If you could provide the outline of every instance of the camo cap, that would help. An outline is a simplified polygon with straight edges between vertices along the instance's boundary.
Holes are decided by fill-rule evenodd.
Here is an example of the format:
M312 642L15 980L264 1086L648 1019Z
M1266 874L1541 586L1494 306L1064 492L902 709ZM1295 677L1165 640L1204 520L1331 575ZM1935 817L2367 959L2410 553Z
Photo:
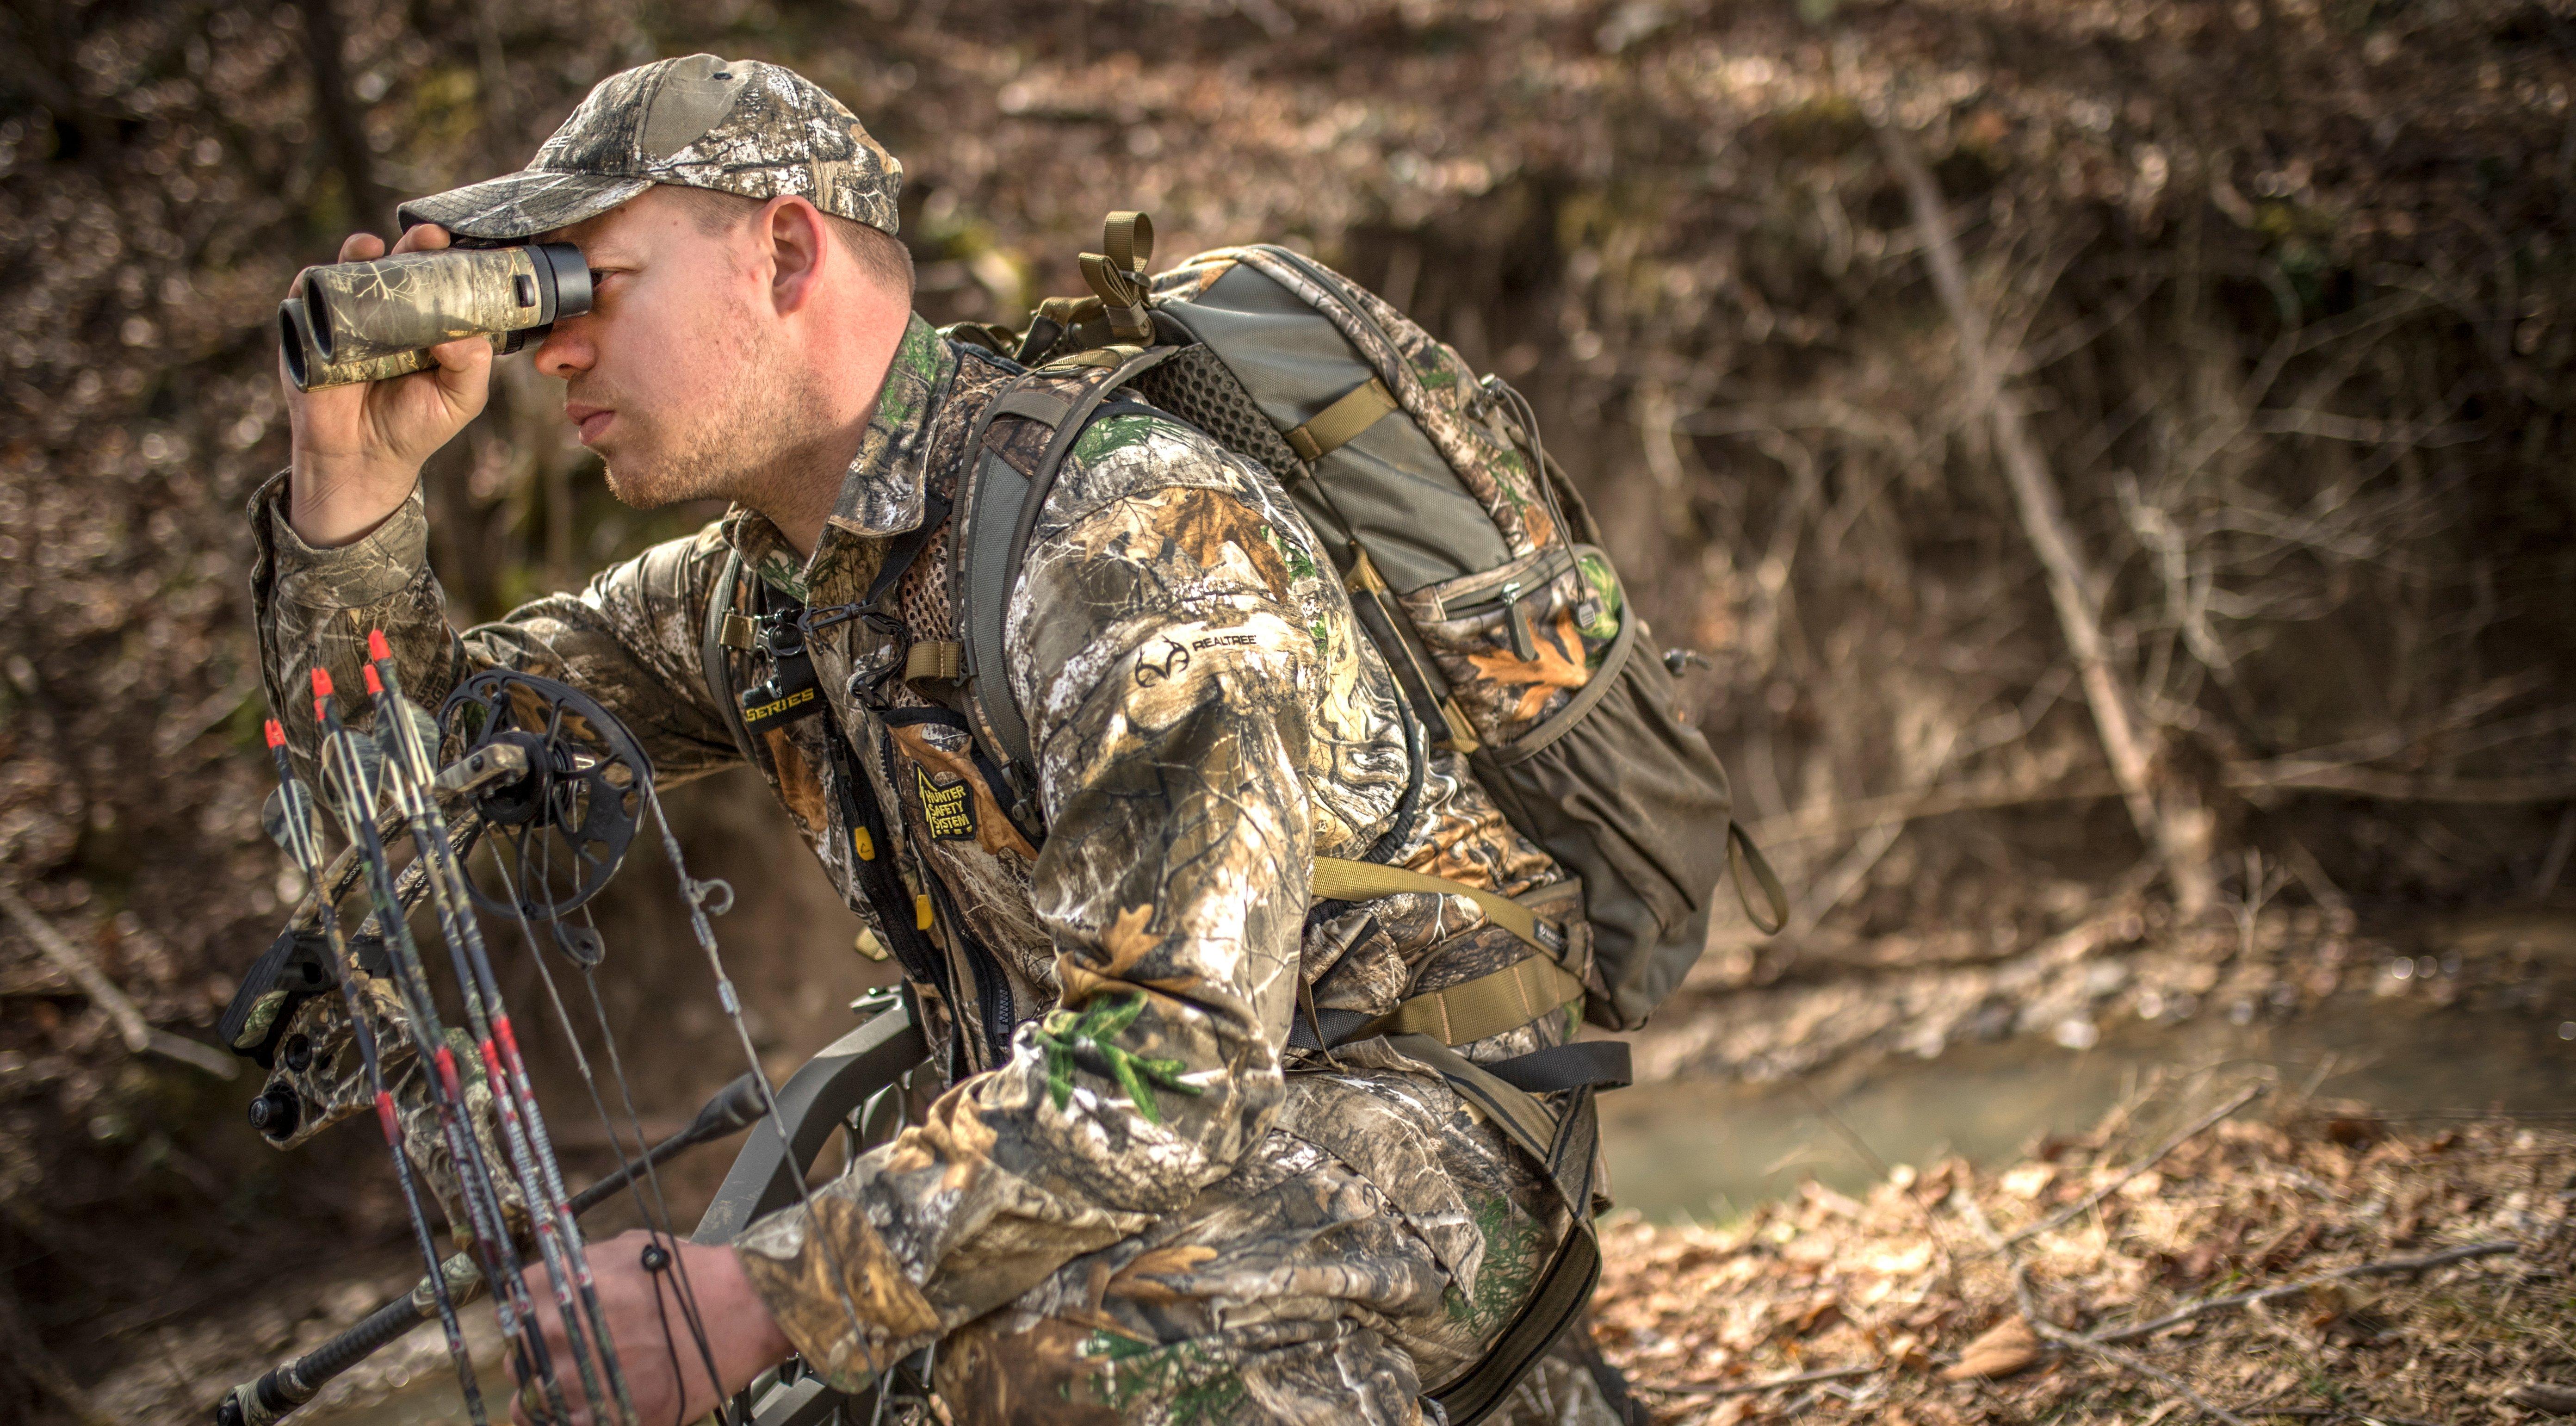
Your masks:
M867 134L852 112L819 86L781 65L700 54L631 68L601 80L521 172L403 203L397 212L403 227L432 222L468 240L513 241L582 222L622 204L656 183L701 188L759 200L800 194L824 211L894 235L903 166Z

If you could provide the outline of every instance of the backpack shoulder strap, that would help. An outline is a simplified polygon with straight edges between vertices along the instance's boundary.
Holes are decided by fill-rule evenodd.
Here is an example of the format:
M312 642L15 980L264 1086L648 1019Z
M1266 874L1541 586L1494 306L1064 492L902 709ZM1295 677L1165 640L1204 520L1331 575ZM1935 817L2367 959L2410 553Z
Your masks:
M701 640L702 673L710 693L745 760L756 763L752 742L734 693L728 650L751 647L751 622L736 609L737 593L744 565L738 551L728 550L710 597Z
M975 730L995 752L1024 807L1013 810L1035 813L1035 762L1028 725L1008 683L1003 624L1039 514L1077 436L1122 385L1165 360L1176 348L1107 348L1086 357L1114 356L1114 364L1094 362L1107 374L1068 382L1054 368L1026 373L1004 388L978 416L968 443L957 504L957 553L951 565L952 599L964 648L963 684ZM1004 417L1034 421L1052 433L1040 459L1026 477L987 446L991 423Z

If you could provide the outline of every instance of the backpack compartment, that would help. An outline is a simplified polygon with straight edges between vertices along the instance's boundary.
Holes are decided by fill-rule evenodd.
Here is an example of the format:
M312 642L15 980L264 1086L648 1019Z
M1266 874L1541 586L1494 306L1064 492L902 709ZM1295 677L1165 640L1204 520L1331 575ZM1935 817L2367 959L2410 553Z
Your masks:
M1272 469L1328 543L1355 538L1398 609L1389 661L1414 663L1436 706L1415 709L1437 731L1443 723L1507 818L1581 880L1594 940L1585 1016L1610 1029L1635 1029L1680 980L1704 947L1710 902L1729 867L1731 788L1714 751L1677 714L1673 681L1604 552L1579 540L1595 533L1577 495L1536 450L1526 422L1498 386L1477 381L1454 352L1341 276L1278 248L1234 248L1198 256L1156 279L1155 315L1167 338L1194 343L1138 382L1140 392ZM1395 398L1391 411L1312 457L1294 448L1300 431L1372 381ZM1363 572L1347 565L1356 604L1373 599Z
M1399 601L1481 745L1516 746L1572 708L1607 658L1624 625L1624 599L1608 557L1590 546L1552 545L1484 572L1415 589Z

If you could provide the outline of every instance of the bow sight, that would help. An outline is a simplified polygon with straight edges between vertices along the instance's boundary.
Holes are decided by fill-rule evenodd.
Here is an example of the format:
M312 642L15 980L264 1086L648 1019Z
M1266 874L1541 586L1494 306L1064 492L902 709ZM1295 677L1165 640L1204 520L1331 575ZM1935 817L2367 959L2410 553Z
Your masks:
M299 390L387 379L434 366L428 347L476 335L490 339L497 354L507 354L544 335L557 319L587 313L592 303L592 274L575 244L556 243L426 251L305 269L279 309L280 336L288 371Z
M221 1426L266 1426L310 1400L324 1382L425 1321L439 1320L473 1421L489 1419L457 1314L476 1295L491 1295L522 1398L539 1421L635 1420L622 1362L600 1311L579 1215L614 1195L628 1196L653 1234L642 1266L670 1274L689 1341L654 1344L715 1362L683 1268L656 1166L679 1151L767 1118L774 1132L753 1137L697 1232L701 1241L726 1241L755 1215L807 1198L806 1170L836 1129L858 1141L886 1138L901 1121L899 1085L928 1055L908 1005L886 996L862 1002L875 1016L775 1091L762 1071L707 919L730 905L730 887L691 878L656 797L650 760L615 715L576 688L502 668L471 675L433 717L404 698L382 633L369 636L367 728L346 721L327 674L314 672L318 786L308 786L277 722L267 732L281 781L264 821L306 876L312 894L248 976L220 1028L230 1048L270 1070L251 1117L270 1141L288 1147L372 1108L393 1162L425 1273L418 1286L325 1345L232 1390L215 1411ZM706 1107L688 1130L649 1149L595 979L605 947L585 908L617 871L648 814L679 880L691 926L751 1070ZM619 1167L580 1193L568 1193L480 921L489 913L518 931ZM816 1421L817 1381L774 1374L723 1413L730 1421ZM578 971L620 1113L613 1114L536 930L541 922ZM447 972L438 986L409 920L426 902ZM563 1322L569 1381L539 1324L539 1294ZM461 1250L442 1258L425 1202L437 1201ZM348 846L325 867L317 814L325 810ZM468 854L488 839L491 889L467 873ZM407 831L417 854L397 869L387 843Z

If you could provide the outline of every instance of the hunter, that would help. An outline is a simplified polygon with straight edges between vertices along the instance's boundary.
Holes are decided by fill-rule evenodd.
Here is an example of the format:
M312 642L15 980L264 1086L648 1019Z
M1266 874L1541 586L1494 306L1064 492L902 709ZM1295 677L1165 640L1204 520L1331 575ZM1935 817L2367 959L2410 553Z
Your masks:
M951 506L976 421L1020 367L913 314L911 260L896 234L901 167L833 96L781 66L702 55L644 65L603 80L522 171L403 205L397 252L535 240L576 243L595 274L595 307L553 326L532 359L566 386L564 414L627 505L729 500L717 522L459 635L428 564L421 465L485 406L493 352L480 338L437 347L434 371L287 396L293 463L253 497L256 614L270 699L308 759L316 732L302 689L316 667L355 687L370 627L385 630L411 695L431 707L472 670L498 665L570 682L628 722L669 781L753 760L847 901L891 942L861 861L889 855L938 965L905 967L949 1057L950 1085L916 1125L731 1245L683 1247L717 1380L694 1350L666 1348L668 1274L646 1271L637 1234L593 1246L600 1293L643 1421L693 1420L791 1352L829 1380L853 1382L936 1341L935 1387L956 1421L1441 1421L1429 1393L1475 1369L1534 1290L1571 1217L1529 1161L1440 1077L1378 1037L1327 1050L1290 1046L1299 1011L1371 1014L1536 954L1462 895L1311 901L1314 857L1366 857L1518 897L1567 875L1505 819L1458 754L1425 750L1318 537L1265 468L1132 398L1083 425L1035 524L1004 618L1009 680L1039 764L1027 799L993 783L949 686L903 657L913 641L951 639ZM727 573L744 613L867 605L896 617L815 622L808 652L825 713L748 736L702 657ZM1508 1410L1560 1420L1617 1420L1575 1334L1523 1379ZM1569 1040L1573 1016L1560 1013L1456 1048L1480 1064ZM1025 475L1046 432L1000 421L989 447ZM746 684L762 670L738 642L723 655ZM340 260L382 256L379 238L355 234ZM883 845L854 817L864 797L881 810Z

